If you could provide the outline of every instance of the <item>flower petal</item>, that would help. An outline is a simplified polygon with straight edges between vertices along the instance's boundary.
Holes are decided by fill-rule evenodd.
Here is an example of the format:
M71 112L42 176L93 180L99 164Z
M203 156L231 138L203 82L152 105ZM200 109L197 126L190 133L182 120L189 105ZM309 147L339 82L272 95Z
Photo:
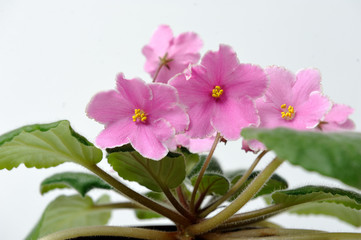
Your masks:
M170 46L168 51L169 55L167 55L171 58L175 58L178 61L182 60L181 62L185 64L190 63L196 63L199 59L199 55L198 53L204 43L202 41L196 33L188 32L181 34L173 39L171 46ZM194 54L198 55L198 60L197 58L193 58Z
M148 100L149 101L152 97L151 89L147 86L145 82L140 79L131 79L129 80L124 78L123 74L122 73L117 76L117 91L118 89L120 95L128 101L130 106L129 107L134 109L137 108L142 108L145 104Z
M171 29L169 26L165 25L160 25L156 30L152 36L149 43L146 47L151 48L156 56L151 56L156 58L160 57L163 57L167 50L173 38L173 34Z
M168 152L165 142L169 139L175 134L174 129L172 129L169 123L161 119L151 124L138 124L137 128L131 134L129 138L132 145L142 156L155 160L159 160L166 156Z
M237 99L229 98L225 101L217 102L215 110L215 113L212 117L212 123L216 130L221 133L222 136L228 140L236 140L240 138L240 132L243 127L247 127L251 125L258 125L259 121L258 115L254 103L249 97L245 97L238 100Z
M315 91L321 91L321 85L320 87L321 79L320 72L316 69L303 69L305 70L300 70L296 75L296 80L293 87L293 91L294 99L298 102L293 104L301 103L307 100L311 93Z
M97 136L96 140L96 144L102 148L107 148L119 146L129 143L129 137L136 127L136 124L132 121L131 116L129 119L123 118L106 126L104 130Z
M214 104L205 102L206 103L200 103L195 105L190 108L189 108L188 112L190 120L189 129L188 127L187 135L193 138L203 138L211 136L215 131L214 127L211 124L211 118L214 112Z
M96 94L92 99L88 105L86 110L88 117L92 118L99 122L104 124L108 124L116 121L124 116L131 114L133 110L128 106L127 101L120 96L118 92L111 90L112 91L103 92Z

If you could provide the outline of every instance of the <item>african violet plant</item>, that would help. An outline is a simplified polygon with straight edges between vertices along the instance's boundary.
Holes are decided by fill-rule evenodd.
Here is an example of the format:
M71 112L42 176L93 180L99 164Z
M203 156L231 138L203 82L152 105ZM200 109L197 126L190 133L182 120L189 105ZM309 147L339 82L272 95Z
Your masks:
M273 172L285 161L339 180L361 190L361 134L349 131L355 127L349 117L353 110L347 106L333 103L321 92L319 71L315 69L304 69L295 74L282 67L273 66L263 69L259 66L251 64L240 64L235 53L230 46L221 45L217 51L207 52L198 65L202 42L196 34L187 32L174 37L169 27L164 25L159 27L142 51L146 58L145 69L153 79L153 83L146 83L140 79L128 79L121 73L116 78L116 89L96 94L91 100L86 110L88 116L106 126L96 139L97 147L75 131L66 120L47 124L28 125L0 136L0 168L10 170L23 163L26 167L47 168L67 162L72 162L87 168L91 173L66 172L54 175L41 182L41 193L60 188L73 188L79 193L72 196L60 196L48 205L39 221L27 238L49 240L74 238L82 236L121 236L142 239L266 239L311 239L361 239L361 233L333 233L311 230L282 228L265 220L281 212L291 210L298 213L324 214L336 217L355 226L361 226L361 194L352 191L322 186L306 186L294 189L287 189L287 182ZM258 154L249 169L236 170L231 173L223 172L220 165L212 155L218 143L237 140L243 136L242 149ZM175 228L170 231L141 228L106 226L112 210L121 208L133 208L140 219L164 217L174 222ZM136 182L150 190L145 193L138 193L96 165L104 158L102 149L106 150L105 159L122 179ZM96 201L86 194L95 187L116 192L128 198L129 202L113 203L106 194ZM268 200L269 206L251 211L239 211L247 202L261 196ZM255 167L269 151L276 157L261 171L254 171ZM200 151L209 154L199 155Z

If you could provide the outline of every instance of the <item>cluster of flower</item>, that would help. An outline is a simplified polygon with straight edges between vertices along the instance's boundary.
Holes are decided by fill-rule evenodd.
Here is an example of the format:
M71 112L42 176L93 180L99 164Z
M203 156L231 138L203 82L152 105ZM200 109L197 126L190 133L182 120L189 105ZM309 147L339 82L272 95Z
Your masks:
M123 74L118 74L116 89L99 93L93 97L87 108L88 116L105 125L105 129L97 136L96 143L101 147L114 147L130 143L140 153L145 157L158 160L180 145L187 147L193 152L205 151L209 149L217 132L227 140L236 140L240 138L241 129L249 126L269 128L286 127L302 130L310 129L328 131L353 128L355 124L348 118L352 111L350 107L339 104L333 104L321 91L321 79L319 71L315 69L304 69L295 74L282 67L273 66L263 69L258 65L240 63L235 53L230 46L220 44L219 51L208 51L197 66L200 56L199 51L202 46L202 42L197 34L188 32L175 37L168 26L162 25L156 30L149 43L142 51L146 58L145 69L153 78L153 83L146 83L140 79L126 79ZM257 151L264 148L261 143L251 141L242 143L245 150Z

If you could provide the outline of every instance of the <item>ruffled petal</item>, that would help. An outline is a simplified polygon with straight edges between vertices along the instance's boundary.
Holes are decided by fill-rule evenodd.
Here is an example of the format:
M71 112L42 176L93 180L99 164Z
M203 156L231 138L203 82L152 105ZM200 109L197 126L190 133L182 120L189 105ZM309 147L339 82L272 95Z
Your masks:
M193 138L203 138L211 136L215 131L214 127L211 124L211 118L214 112L214 104L208 103L199 103L189 108L188 113L190 120L189 129L188 127L187 135Z
M260 119L260 126L258 127L271 128L284 126L286 127L288 126L288 122L282 118L281 112L281 108L276 108L272 102L266 102L261 99L257 99L256 104L257 108Z
M129 105L129 107L134 109L137 108L142 108L145 104L148 100L149 101L152 97L151 89L147 86L145 82L140 79L131 79L129 80L124 78L123 74L122 73L117 76L117 91L118 89L120 95L128 101Z
M306 101L312 92L316 91L320 92L321 90L321 85L320 87L321 79L320 72L316 69L303 69L305 70L300 70L296 75L296 80L293 87L293 93L296 103L293 104L298 104L303 102Z
M103 92L96 94L92 99L88 105L86 110L88 117L92 118L99 122L104 124L108 124L116 121L123 117L127 116L131 116L133 110L128 106L127 101L120 96L119 93L114 90L110 90L112 91Z
M132 145L142 156L155 160L159 160L166 156L168 152L165 142L172 137L175 133L173 128L164 120L161 119L151 124L138 124L137 128L131 134L129 138Z
M103 131L97 136L96 140L96 144L102 148L109 148L123 145L129 143L129 137L131 134L136 128L136 124L132 121L131 117L128 119L123 118L111 124L107 125Z
M160 25L156 30L152 36L149 43L149 44L145 46L153 49L154 54L158 57L163 57L165 53L166 53L173 38L173 34L171 29L169 26L165 25Z
M259 120L255 106L252 100L247 97L245 97L238 100L230 98L225 101L220 102L216 104L215 113L212 117L212 123L216 130L221 133L222 136L228 140L236 140L240 138L240 133L242 128L258 124Z
M234 70L231 74L225 77L222 85L225 93L229 96L236 97L250 96L252 98L257 98L262 96L266 90L268 84L268 80L267 76L262 68L256 65L248 64L239 64Z
M324 119L325 122L334 122L340 124L344 123L348 119L349 115L353 113L353 109L350 107L346 105L340 104L334 104L331 109L327 114Z
M289 105L292 103L293 99L292 91L292 87L295 81L295 77L293 73L282 67L273 66L265 69L265 71L269 78L269 83L268 88L265 94L266 98L268 102L273 102L275 105L280 107L283 103Z
M178 36L174 38L168 52L170 58L175 58L179 61L181 58L183 63L189 62L194 63L198 61L199 59L199 55L198 55L198 59L190 59L184 56L193 56L188 54L198 54L199 51L204 43L202 41L196 33L189 32L183 33Z

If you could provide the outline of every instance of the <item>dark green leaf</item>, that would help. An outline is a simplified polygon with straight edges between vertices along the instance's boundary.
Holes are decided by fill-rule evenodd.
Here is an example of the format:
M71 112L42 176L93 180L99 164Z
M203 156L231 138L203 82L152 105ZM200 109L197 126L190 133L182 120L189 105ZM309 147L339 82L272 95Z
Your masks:
M293 164L301 166L307 170L319 172L324 175L338 179L351 186L361 189L361 133L351 132L338 132L328 133L313 131L299 131L283 128L269 129L247 128L242 131L242 135L246 140L256 139L264 143L267 148L274 151L280 159L287 160Z
M56 166L65 162L74 162L85 166L98 163L102 158L102 151L94 146L83 137L73 131L68 121L65 120L49 124L39 124L26 126L0 136L0 169L6 169L10 170L15 167L17 167L22 163L27 167L46 168Z
M229 190L229 186L230 184L227 178L220 174L214 173L208 173L206 172L203 176L203 177L200 183L198 191L203 195L223 195ZM194 185L197 179L198 175L194 175L191 179L192 186L193 185Z
M163 191L161 185L172 189L180 185L183 181L185 177L185 166L184 157L179 154L175 154L169 155L158 161L145 158L135 151L116 151L108 154L108 161L116 172L123 178L130 181L135 181L153 191L159 192Z
M164 216L150 210L140 209L136 209L135 211L137 219L147 219L160 218L164 218ZM156 201L161 202L166 202L166 198L164 194L163 193L155 192L149 192L145 194L148 197Z
M361 195L355 192L350 191L337 188L333 188L321 186L305 186L297 189L275 192L277 193L272 194L273 203L278 204L282 204L286 207L292 207L292 212L302 214L322 214L336 217L355 226L361 226Z
M110 209L99 208L95 208L93 200L88 195L84 198L79 195L73 196L60 196L50 203L45 210L40 220L34 228L32 232L27 236L26 240L35 240L54 232L70 228L85 226L105 225L109 221L111 214ZM103 195L95 204L102 204L109 203L109 196Z
M198 154L196 154L189 152L189 150L183 147L182 147L178 149L179 154L180 153L183 154L184 158L185 158L186 170L186 174L188 175L194 167L199 161L200 157Z
M221 167L216 158L212 157L206 170L206 172L211 173L215 173L222 174L223 172ZM199 162L196 164L188 175L187 177L190 179L195 175L198 175L207 157L208 156L202 155L201 154Z
M79 192L83 197L89 191L95 188L104 189L112 189L111 186L106 183L98 177L92 174L77 172L65 172L63 173L59 173L49 177L44 180L41 184L40 188L41 194L43 194L49 191L59 188L73 188Z

